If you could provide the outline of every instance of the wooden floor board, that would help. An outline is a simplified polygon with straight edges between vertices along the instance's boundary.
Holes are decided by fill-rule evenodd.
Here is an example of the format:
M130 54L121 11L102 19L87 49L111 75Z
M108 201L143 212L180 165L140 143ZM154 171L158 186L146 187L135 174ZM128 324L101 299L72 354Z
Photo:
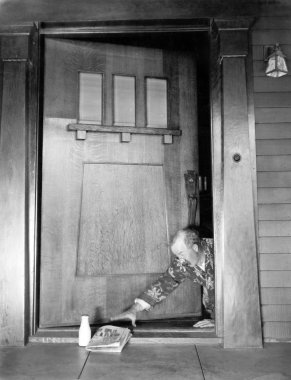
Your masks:
M219 347L208 347L196 346L204 374L205 380L290 380L291 368L291 344L283 343L281 344L266 344L264 349L256 349L234 350L223 349Z

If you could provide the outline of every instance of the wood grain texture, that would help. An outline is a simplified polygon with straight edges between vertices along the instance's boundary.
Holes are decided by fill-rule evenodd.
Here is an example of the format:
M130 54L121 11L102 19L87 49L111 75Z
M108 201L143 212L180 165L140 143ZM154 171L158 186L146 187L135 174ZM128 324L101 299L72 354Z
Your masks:
M28 141L27 164L27 200L28 208L27 215L28 257L29 276L25 277L27 285L30 289L30 293L27 302L27 310L29 310L29 315L26 322L27 330L29 334L33 334L36 330L37 326L38 304L36 301L39 284L38 278L39 274L39 258L36 241L39 241L39 224L37 219L39 202L38 201L40 195L39 182L40 184L38 166L39 168L39 154L38 150L39 116L38 112L39 108L39 57L40 53L39 48L39 35L35 23L31 31L29 46L31 66L29 72L29 84L28 93L29 95L27 141Z
M224 58L223 67L223 89L224 151L224 231L225 235L224 246L224 299L228 301L224 303L224 347L245 347L260 346L261 342L260 310L259 306L257 269L255 224L254 215L254 203L252 187L251 165L249 139L245 63L243 58ZM234 162L233 155L237 153L241 154L242 160L238 163ZM240 331L244 331L243 336Z
M289 254L281 254L277 253L279 254L261 254L260 257L260 270L290 270L291 272L291 255Z
M82 124L68 124L68 130L75 131L85 131L96 132L119 133L127 133L140 134L161 135L181 136L181 131L178 129L153 128L149 127L143 128L145 127L138 127L121 126L123 127L115 126L106 126L87 124L82 123Z
M289 18L257 18L252 35L253 53L255 116L256 120L256 137L258 193L259 243L261 278L261 286L271 286L260 290L263 304L274 303L278 306L288 300L288 293L290 289L277 288L281 283L282 287L288 286L288 280L290 265L289 255L291 251L290 244L290 222L291 218L290 195L290 170L291 166L290 145L291 132L290 123L290 93L291 89L290 72L284 80L272 81L265 76L266 61L265 63L266 54L265 45L270 46L275 39L279 38L281 46L285 54L290 55L291 51L289 32L290 22ZM277 322L275 327L269 324L267 329L264 323L264 338L273 336L287 339L291 332L284 328L284 324ZM263 308L263 320L268 319L269 315ZM282 279L275 272L275 270L282 271ZM280 321L280 312L276 320ZM287 316L282 315L282 321Z
M61 40L48 40L46 46L47 61L45 77L45 115L63 116L59 118L46 118L44 124L42 230L41 325L79 324L78 313L84 310L90 314L92 321L107 318L126 308L153 278L153 273L159 273L165 270L170 261L168 244L175 231L187 223L187 207L184 186L184 171L198 168L197 155L196 90L194 57L184 57L184 53L171 53L172 61L163 50L121 45L114 45L65 40L63 52ZM74 122L76 98L72 92L76 91L76 72L84 68L93 70L96 60L96 70L102 71L107 79L105 86L104 124L110 126L112 122L112 74L125 75L135 75L137 86L143 89L145 76L168 77L174 94L180 94L174 109L173 118L182 130L182 137L174 137L173 145L162 145L160 136L142 135L133 135L130 143L122 144L117 133L87 133L87 140L75 140L75 134L67 130L67 125ZM171 300L145 316L151 319L158 315L199 314L201 309L200 288L186 281L179 291L173 293ZM137 95L137 113L144 113L143 99L139 89ZM137 117L138 128L143 127L144 117ZM58 59L61 67L50 66ZM177 66L167 71L171 61ZM64 59L55 58L58 53ZM54 94L57 82L58 94ZM69 114L71 119L64 119Z
M280 108L291 107L291 94L290 92L286 92L278 93L269 92L267 93L255 93L254 95L255 107L275 108L273 111L272 109L271 109L274 113L278 112L281 116L284 111L285 110L282 110L276 109L276 108ZM266 122L271 123L271 119ZM264 71L261 75L265 75Z
M26 97L26 62L5 62L1 67L2 83L1 126L0 174L1 181L0 192L1 190L0 203L1 214L0 223L0 248L1 252L0 259L1 272L0 277L1 298L0 307L0 345L23 345L25 338L25 298L28 294L25 285L26 268L25 247L25 151L25 135L26 115L25 111Z
M257 156L257 168L258 172L287 172L291 171L291 155L281 155L279 156Z
M291 153L291 139L283 139L281 140L258 140L256 144L257 150L257 154L260 155L287 155Z
M290 34L289 30L286 30L282 28L282 29L278 30L274 30L270 29L266 30L253 30L252 37L252 43L255 45L273 45L280 41L280 44L290 44Z
M264 54L264 49L262 45L252 45L252 51L253 59L254 61L258 60L263 61L265 59Z
M287 221L259 221L259 236L291 236L291 221L289 220Z
M157 305L154 309L140 313L138 318L141 320L150 320L167 318L174 318L186 316L193 316L201 314L201 305L197 301L201 296L200 288L186 281L181 285L161 303ZM112 276L108 278L107 287L107 303L106 307L110 315L115 315L125 308L131 306L134 297L138 297L152 282L158 278L159 274L144 275L140 274L139 275L125 276ZM122 298L120 294L120 289L122 289ZM174 304L176 308L172 308ZM180 313L182 309L184 313Z
M286 287L284 288L262 288L261 291L261 301L262 305L291 305L291 288Z
M224 236L223 227L223 173L222 169L223 165L223 152L222 111L221 107L222 101L222 71L220 65L218 64L220 55L219 48L219 42L218 33L217 31L211 35L210 43L211 49L210 48L211 54L210 60L211 70L210 85L212 102L211 101L212 123L212 133L211 137L212 161L213 206L214 247L215 251L216 263L223 263L223 257ZM224 306L223 279L223 265L216 264L215 273L216 280L215 284L216 302L216 332L219 337L222 337L224 333L223 310Z
M261 286L271 288L269 287L276 288L285 288L283 287L290 288L291 286L291 280L290 271L277 271L273 270L275 271L261 271L260 274Z
M279 92L277 93L286 92L290 92L291 84L291 76L284 76L276 79L268 77L264 76L266 77L254 77L254 91L257 92Z
M280 341L290 341L291 333L291 322L265 322L263 325L263 329L264 337L265 339L269 338L271 342L277 339Z
M78 250L77 275L86 276L147 273L163 272L167 267L169 260L167 243L165 191L163 167L159 165L103 164L84 164L82 186L82 196Z
M258 184L258 188L286 188L291 186L291 172L285 171L271 171L269 172L258 172L257 174Z
M259 249L261 253L291 253L291 238L289 237L261 237L259 240Z
M284 138L290 139L291 137L291 123L263 123L259 124L260 123L256 124L256 139L286 139Z
M264 204L265 205L260 205L258 206L258 210L259 220L263 220L290 221L291 219L291 204L272 204L268 205Z
M291 203L291 196L290 189L288 188L259 188L258 191L258 203L261 204L268 204Z
M259 123L265 123L269 122L271 123L286 122L290 122L291 114L291 108L283 107L284 108L277 107L270 108L267 107L263 108L256 108L255 112L256 122Z

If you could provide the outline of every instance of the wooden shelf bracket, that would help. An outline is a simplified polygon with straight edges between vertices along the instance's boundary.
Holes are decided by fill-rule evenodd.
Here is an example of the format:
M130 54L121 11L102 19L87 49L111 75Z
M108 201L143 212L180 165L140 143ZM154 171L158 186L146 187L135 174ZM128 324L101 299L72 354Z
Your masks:
M130 143L132 134L141 134L152 135L163 136L163 144L173 144L173 136L181 136L182 132L180 129L171 129L161 128L143 127L121 126L108 126L93 124L83 124L73 123L68 125L68 131L76 131L76 139L81 140L85 140L87 136L87 132L108 133L120 133L121 138L120 141Z

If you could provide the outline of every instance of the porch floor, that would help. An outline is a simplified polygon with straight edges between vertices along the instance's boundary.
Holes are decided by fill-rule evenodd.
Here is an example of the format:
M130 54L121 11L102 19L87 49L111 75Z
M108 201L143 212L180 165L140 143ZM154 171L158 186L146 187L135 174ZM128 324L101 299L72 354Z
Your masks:
M145 345L128 344L120 354L114 353L89 353L75 344L41 344L31 343L24 347L0 347L0 379L40 380L45 379L83 379L134 380L183 380L187 379L196 380L291 380L291 344L285 343L272 343L266 344L264 349L232 350L223 349L219 346L199 345L167 345L163 344Z

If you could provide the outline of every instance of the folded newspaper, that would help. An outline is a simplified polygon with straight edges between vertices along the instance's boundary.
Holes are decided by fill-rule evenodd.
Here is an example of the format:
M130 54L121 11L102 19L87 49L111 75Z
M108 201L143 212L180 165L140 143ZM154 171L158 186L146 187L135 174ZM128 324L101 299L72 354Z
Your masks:
M94 352L121 352L123 348L130 339L132 335L128 328L124 328L108 325L106 325L99 328L93 336L90 341L86 347L86 350Z

